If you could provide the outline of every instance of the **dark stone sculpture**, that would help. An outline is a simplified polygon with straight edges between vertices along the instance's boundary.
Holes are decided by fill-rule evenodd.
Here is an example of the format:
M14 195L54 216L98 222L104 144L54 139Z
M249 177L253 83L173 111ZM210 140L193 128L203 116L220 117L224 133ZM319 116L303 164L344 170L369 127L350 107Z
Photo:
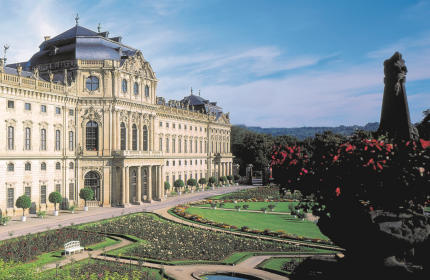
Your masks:
M385 60L384 65L384 72L385 76L384 81L385 85L383 99L381 114L380 124L378 132L383 133L388 133L389 136L397 139L412 140L418 140L418 133L416 128L411 123L406 93L405 84L407 69L401 54L397 52L389 59Z

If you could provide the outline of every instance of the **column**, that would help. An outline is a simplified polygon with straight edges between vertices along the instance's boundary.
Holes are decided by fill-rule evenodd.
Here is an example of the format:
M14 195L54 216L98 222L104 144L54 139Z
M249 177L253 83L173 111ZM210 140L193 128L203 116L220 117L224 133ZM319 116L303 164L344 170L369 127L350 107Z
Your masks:
M124 167L122 167L122 189L121 193L122 205L125 206L126 200L125 201L126 193L126 180L125 176L126 172L126 168Z
M161 166L157 166L157 199L160 199L161 201L162 195L162 190L163 186L161 184L162 179L161 176Z
M138 126L138 149L139 151L143 151L143 129L142 120L142 116L139 117ZM140 168L139 169L140 171Z
M130 186L129 177L129 167L125 167L125 204L129 204L129 192L130 194L129 190Z
M132 117L129 115L128 123L127 128L127 146L126 150L132 150L132 123L130 118Z
M218 177L222 176L221 175L221 164L219 161L218 166Z
M116 132L117 126L117 121L118 123L117 115L115 110L113 110L112 114L113 118L112 123L112 150L115 150L117 146L117 130Z
M140 166L138 166L137 169L137 191L136 189L137 203L141 204L140 203L142 199L141 196L141 184L142 186L141 174L142 170Z
M119 111L115 111L116 118L115 129L115 134L116 144L115 148L116 150L120 150L120 124Z
M160 180L161 188L161 197L164 198L165 196L164 180L165 177L164 172L164 168L162 165L160 168L160 174L161 182Z
M147 169L148 167L148 182L147 187L148 185L147 196L147 202L151 202L152 200L152 166L148 166Z

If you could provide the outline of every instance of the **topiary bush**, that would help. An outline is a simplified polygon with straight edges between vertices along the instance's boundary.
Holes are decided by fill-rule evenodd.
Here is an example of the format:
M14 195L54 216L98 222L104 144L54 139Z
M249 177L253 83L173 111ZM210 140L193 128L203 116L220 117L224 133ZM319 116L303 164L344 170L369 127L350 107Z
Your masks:
M187 180L187 185L193 187L197 185L197 183L196 179L192 178L191 178Z
M204 185L208 182L207 181L206 178L200 178L198 182L199 184Z
M209 177L209 183L212 187L216 182L217 181L216 178L214 176L210 176L212 177Z
M177 191L184 187L185 184L184 183L182 179L178 179L174 182L174 186Z
M57 211L56 208L57 203L61 203L63 199L60 193L58 192L51 192L49 195L48 199L49 201L50 202L54 204L54 210Z
M171 188L170 183L167 181L165 181L164 184L164 189L167 191Z
M94 192L91 188L87 187L80 189L79 197L84 200L85 204L84 203L85 207L87 206L87 202L88 200L92 200L94 197Z
M17 198L19 199L16 200L16 204L15 204L17 208L19 208L23 209L23 216L25 216L25 209L27 209L31 207L31 199L27 195L23 195Z

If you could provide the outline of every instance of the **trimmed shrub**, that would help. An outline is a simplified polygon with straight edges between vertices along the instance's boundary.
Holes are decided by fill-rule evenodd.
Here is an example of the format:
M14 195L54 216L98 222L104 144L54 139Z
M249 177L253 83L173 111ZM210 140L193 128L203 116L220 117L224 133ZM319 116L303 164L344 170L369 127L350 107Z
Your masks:
M25 209L27 209L31 207L31 199L27 195L23 195L19 197L18 198L16 201L16 207L24 209L23 210L23 216L25 216Z
M58 192L51 192L49 195L48 199L49 201L50 202L54 204L54 208L56 212L57 211L56 208L57 203L61 203L63 199L60 193Z
M210 176L212 177L209 177L209 183L211 186L216 183L217 180L216 179L214 176Z
M167 181L165 181L164 184L164 188L166 191L170 189L171 187L169 182Z
M191 186L193 187L197 185L197 183L196 179L192 178L191 178L187 180L187 185Z
M200 178L198 182L199 184L204 185L208 182L207 181L206 178Z
M87 200L92 200L94 197L94 192L91 188L85 187L80 190L79 197L85 201L85 208L87 205Z
M182 179L177 179L174 183L174 185L175 189L179 189L183 187L184 187L184 183Z

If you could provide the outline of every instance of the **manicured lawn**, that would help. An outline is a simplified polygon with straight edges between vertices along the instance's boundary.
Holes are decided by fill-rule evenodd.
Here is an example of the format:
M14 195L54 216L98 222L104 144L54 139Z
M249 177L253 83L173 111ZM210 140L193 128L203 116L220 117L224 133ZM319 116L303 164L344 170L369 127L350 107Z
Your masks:
M322 234L316 224L306 220L302 221L289 215L280 215L259 213L245 212L228 211L216 209L217 210L209 209L205 209L194 207L187 208L187 213L192 214L199 215L206 219L216 222L234 225L240 228L244 226L254 229L264 230L269 229L273 231L282 230L290 234L312 238L329 239Z
M267 260L258 265L258 268L283 275L287 275L288 276L292 271L288 270L286 266L287 263L291 263L288 267L292 268L299 263L305 259L301 258L281 258L275 257Z
M222 208L234 209L236 205L240 205L241 206L241 210L243 209L242 205L249 205L249 207L247 210L259 210L264 207L268 209L266 210L269 211L268 207L269 203L277 206L273 209L273 211L278 212L290 212L290 211L288 207L291 203L294 207L295 206L299 203L297 202L237 202L236 204L234 203L225 203L223 207ZM210 204L203 204L199 206L207 207L210 207ZM219 206L219 204L217 204L217 209Z

